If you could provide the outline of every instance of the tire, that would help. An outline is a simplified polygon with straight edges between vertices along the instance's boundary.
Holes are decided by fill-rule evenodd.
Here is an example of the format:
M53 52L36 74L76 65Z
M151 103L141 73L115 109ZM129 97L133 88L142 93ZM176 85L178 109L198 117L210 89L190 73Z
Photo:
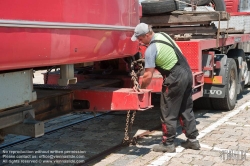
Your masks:
M250 85L250 71L248 71L247 76L245 81L245 85L246 87Z
M195 4L197 4L197 6L203 6L208 4L213 0L195 0L194 3ZM185 1L188 3L190 3L190 0L187 0L189 1Z
M215 10L218 11L226 11L226 6L224 0L212 0L211 3Z
M240 70L237 64L238 70L238 81L239 87L237 88L239 88L238 92L240 92L237 94L241 94L243 92L244 88L244 87L246 83L245 81L247 81L248 84L248 68L246 62L245 52L241 49L232 49L228 51L227 56L230 58L232 58L236 60L237 61L239 56L240 57L241 57L243 61L242 64L238 64L241 66L242 66Z
M219 110L233 110L236 104L237 90L237 84L238 80L237 73L237 67L234 59L230 58L227 59L226 68L226 73L225 94L225 98L212 98L211 100L213 108Z
M153 15L166 13L174 11L178 9L178 6L175 0L147 0L142 2L141 1L142 9L142 13L145 15Z
M209 110L213 109L212 106L210 99L211 98L207 98L204 97L200 98L194 101L194 108L199 109L205 109Z

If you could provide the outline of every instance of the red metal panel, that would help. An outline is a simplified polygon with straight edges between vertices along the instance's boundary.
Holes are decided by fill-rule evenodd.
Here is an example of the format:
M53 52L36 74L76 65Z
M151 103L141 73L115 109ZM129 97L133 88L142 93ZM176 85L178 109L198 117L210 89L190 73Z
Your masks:
M97 89L79 90L74 91L74 99L77 100L85 100L89 101L90 105L89 109L86 111L91 111L98 112L107 111L112 110L110 111L127 110L135 110L142 111L152 107L151 102L151 91L149 90L142 90L142 92L134 92L133 89L125 88L95 88Z
M133 30L91 30L63 29L33 28L18 28L0 27L0 47L1 53L0 70L6 70L46 66L50 66L62 64L69 64L112 59L134 55L138 50L138 43L130 41L130 38L133 34ZM118 26L125 26L130 27L139 24L139 4L137 0L74 0L74 2L71 0L24 0L22 1L18 0L6 1L1 1L0 10L0 20L44 21L49 22L71 23L96 24Z
M137 0L72 0L10 0L2 0L0 7L0 19L26 20L37 21L60 22L80 23L101 24L118 25L131 26L135 26L139 21L139 4Z
M163 78L160 73L156 70L155 71L152 78L151 82L148 86L147 89L149 89L153 92L161 92L163 80ZM141 85L142 79L143 77L141 77L143 76L139 77L139 82Z
M235 43L250 41L250 35L248 34L231 34L233 35L228 35L228 38L220 38L218 43L218 47L217 44L217 40L215 39L196 39L196 41L200 43L200 49L203 50L209 49L212 48L216 48L222 46L231 45Z
M197 72L193 73L193 92L192 99L195 100L203 96L203 92L204 80L204 76L203 72Z
M50 66L62 64L69 64L85 62L96 61L118 58L133 55L138 51L138 43L130 40L133 32L115 31L93 30L76 30L54 29L8 28L0 28L0 47L1 53L0 70L5 70L36 67L43 66Z
M201 54L200 43L196 41L177 41L178 46L179 46L182 51L182 52L186 58L193 72L201 71Z
M226 5L226 11L230 13L233 12L238 12L239 0L224 0Z

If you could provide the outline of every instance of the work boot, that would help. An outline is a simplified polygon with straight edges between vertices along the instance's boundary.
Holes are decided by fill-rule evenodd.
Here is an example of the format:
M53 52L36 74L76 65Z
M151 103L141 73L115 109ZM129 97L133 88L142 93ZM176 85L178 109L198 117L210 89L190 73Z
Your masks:
M200 145L198 140L192 141L191 142L188 138L186 141L181 143L181 146L185 148L186 149L190 149L199 150L200 149Z
M158 152L165 152L172 153L176 152L175 146L174 143L168 144L161 143L158 145L153 146L153 151Z

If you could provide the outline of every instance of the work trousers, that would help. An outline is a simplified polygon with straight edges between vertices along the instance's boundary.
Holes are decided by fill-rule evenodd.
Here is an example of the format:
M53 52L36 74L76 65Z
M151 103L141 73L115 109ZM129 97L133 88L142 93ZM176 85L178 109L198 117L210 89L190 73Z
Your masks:
M162 143L173 143L176 136L177 121L180 120L180 125L181 123L183 133L185 133L186 137L190 139L195 139L198 135L198 131L196 128L196 123L194 114L193 110L192 89L193 79L191 70L189 68L183 67L180 65L176 65L171 70L168 76L164 77L162 88L160 105L163 136Z

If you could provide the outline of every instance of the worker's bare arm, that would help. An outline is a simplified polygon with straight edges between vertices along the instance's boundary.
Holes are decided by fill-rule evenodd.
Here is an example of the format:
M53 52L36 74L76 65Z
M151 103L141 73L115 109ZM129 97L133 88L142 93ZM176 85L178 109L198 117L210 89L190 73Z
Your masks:
M146 89L146 88L150 83L151 82L154 70L154 68L146 68L143 76L141 87L142 89Z

